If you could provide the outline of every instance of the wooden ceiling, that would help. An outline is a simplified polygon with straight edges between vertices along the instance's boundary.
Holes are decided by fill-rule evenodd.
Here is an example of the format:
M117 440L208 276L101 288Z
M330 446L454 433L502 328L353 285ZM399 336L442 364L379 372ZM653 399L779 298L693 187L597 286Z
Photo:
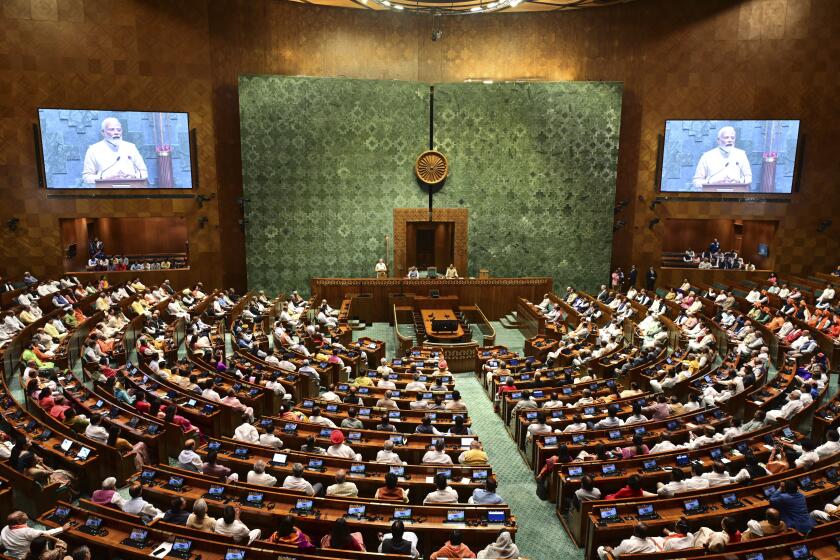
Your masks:
M291 2L346 8L352 8L375 11L397 11L431 13L438 12L444 15L464 14L477 15L484 13L513 13L566 10L575 10L600 7L629 2L634 0L497 0L311 0L287 0Z

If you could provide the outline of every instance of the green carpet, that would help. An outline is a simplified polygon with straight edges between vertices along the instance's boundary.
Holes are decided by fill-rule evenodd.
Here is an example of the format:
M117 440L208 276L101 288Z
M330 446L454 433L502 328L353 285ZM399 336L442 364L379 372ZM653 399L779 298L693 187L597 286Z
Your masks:
M519 453L514 442L508 434L500 417L493 412L492 403L474 374L456 374L456 384L468 406L473 428L483 442L499 484L499 493L510 506L512 514L517 517L517 530L516 541L522 555L535 560L545 560L562 558L582 558L583 554L566 535L555 515L553 504L539 499L535 492L536 486L533 474Z

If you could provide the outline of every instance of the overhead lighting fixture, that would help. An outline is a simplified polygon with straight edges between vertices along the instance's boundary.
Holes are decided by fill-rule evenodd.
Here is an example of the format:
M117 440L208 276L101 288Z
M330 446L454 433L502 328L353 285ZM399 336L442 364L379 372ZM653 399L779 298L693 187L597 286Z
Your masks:
M493 84L493 80L482 80L482 83L485 84Z
M523 11L515 9L524 3L537 0L479 0L478 6L475 0L429 0L410 2L403 0L361 0L361 3L351 2L354 6L365 5L369 10L372 5L377 5L389 10L435 16L454 15L473 15L514 11ZM630 2L634 0L550 0L541 4L541 8L556 11L575 11L583 8L600 7ZM306 0L313 3L335 5L336 0ZM337 0L341 3L348 0Z

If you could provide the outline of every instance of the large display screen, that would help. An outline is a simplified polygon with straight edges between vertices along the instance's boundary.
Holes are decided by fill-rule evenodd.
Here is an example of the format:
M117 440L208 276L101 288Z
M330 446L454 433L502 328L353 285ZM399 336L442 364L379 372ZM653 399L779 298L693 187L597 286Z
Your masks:
M193 187L188 113L60 109L39 109L41 144L44 164L46 187L54 189L117 188L189 188Z
M800 124L799 120L668 120L666 125L662 158L662 171L659 189L664 192L696 192L786 194L792 193Z

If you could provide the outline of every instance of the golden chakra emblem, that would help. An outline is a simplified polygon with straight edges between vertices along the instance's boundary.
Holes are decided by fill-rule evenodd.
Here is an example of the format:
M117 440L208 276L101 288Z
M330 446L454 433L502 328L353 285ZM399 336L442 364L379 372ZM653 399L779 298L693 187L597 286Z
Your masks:
M415 166L415 174L419 180L428 185L437 185L443 182L447 178L449 168L447 159L441 152L430 150L421 154L417 159Z

